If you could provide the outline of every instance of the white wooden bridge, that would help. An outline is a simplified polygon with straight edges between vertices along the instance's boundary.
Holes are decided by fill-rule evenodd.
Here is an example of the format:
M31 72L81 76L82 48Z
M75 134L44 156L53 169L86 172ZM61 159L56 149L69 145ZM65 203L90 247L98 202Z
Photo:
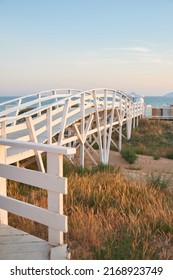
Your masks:
M63 232L67 232L67 217L63 215L63 194L67 194L67 179L63 177L63 156L68 157L70 161L73 161L76 150L80 149L80 165L84 167L85 161L85 153L94 165L100 162L107 164L109 163L109 155L111 143L120 151L122 146L122 137L130 140L132 128L138 125L139 118L144 117L144 109L145 105L143 101L138 102L134 102L125 94L119 90L111 89L96 89L84 91L71 89L58 89L38 93L13 100L0 105L0 219L0 259L24 259L22 258L31 259L65 259L67 255L66 245L63 244ZM13 180L45 189L48 191L48 209L42 209L39 207L7 197L7 179ZM12 228L8 226L8 212L33 220L48 226L49 231L48 242L44 241ZM30 170L21 168L19 162L24 159L28 159L35 155L39 171ZM47 171L45 174L45 167L43 163L42 156L43 152L47 154ZM113 131L118 134L118 141L112 138ZM96 144L98 150L94 149Z

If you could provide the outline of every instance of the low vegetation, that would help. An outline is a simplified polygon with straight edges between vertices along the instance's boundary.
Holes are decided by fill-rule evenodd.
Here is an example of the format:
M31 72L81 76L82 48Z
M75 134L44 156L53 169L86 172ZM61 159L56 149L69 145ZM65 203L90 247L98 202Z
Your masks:
M74 167L71 164L68 172L69 165L65 165L65 171L68 176L68 194L65 198L64 203L64 211L68 216L69 230L65 237L67 243L70 247L72 254L72 259L173 259L173 198L170 192L162 188L154 187L149 182L137 183L124 177L119 170L106 166L98 166L97 170L87 170L83 173L80 168ZM47 208L47 195L45 191L8 181L8 195ZM45 239L47 238L47 230L44 226L10 214L9 218L11 226L16 226L22 229Z
M173 159L173 122L169 121L159 120L153 120L144 119L140 120L140 125L133 130L132 131L132 135L131 139L127 142L128 141L124 141L123 145L124 147L129 146L136 151L137 154L153 156L155 159L159 159L161 157L170 158L168 159Z
M106 165L100 164L91 170L78 167L68 163L64 164L64 176L68 176L68 194L64 200L64 211L68 217L69 228L68 232L65 236L65 241L70 247L72 254L72 259L127 259L131 260L136 259L173 259L173 195L172 190L168 188L169 182L169 178L157 173L151 173L142 181L135 181L122 175L120 170ZM141 120L140 126L133 131L131 140L123 144L122 155L132 164L136 159L136 154L152 155L156 160L162 157L173 158L173 123L164 121L157 121ZM29 186L9 181L8 184L8 194L19 199L42 207L47 208L47 193L43 190L39 190ZM47 228L34 222L9 214L9 221L12 226L16 227L47 240ZM130 169L139 170L131 164Z
M133 147L129 146L122 148L121 153L122 157L126 159L126 161L127 161L131 164L133 164L136 160L137 159L137 155Z

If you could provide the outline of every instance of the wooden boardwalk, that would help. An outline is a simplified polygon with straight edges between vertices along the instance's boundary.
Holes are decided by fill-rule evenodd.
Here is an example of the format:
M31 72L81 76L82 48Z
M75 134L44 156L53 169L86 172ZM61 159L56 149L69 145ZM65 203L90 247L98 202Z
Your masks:
M50 253L53 246L50 245L45 241L20 230L14 228L8 225L0 224L0 260L49 260L50 258Z
M67 179L63 177L63 155L73 160L76 149L80 149L80 165L84 167L86 153L94 165L99 161L105 164L109 164L110 147L112 143L120 152L122 145L122 136L129 140L131 136L131 130L137 126L140 118L144 117L144 101L133 102L127 95L120 91L115 89L107 89L103 88L86 91L72 90L52 90L21 98L0 105L0 259L55 259L66 259L70 257L67 251L67 246L64 242L64 235L68 230L67 216L63 212L63 195L67 193ZM24 202L8 196L7 187L7 179L27 185L28 183L32 186L46 190L48 199L48 204L47 209L39 207L36 205ZM48 227L48 242L8 226L8 212L35 221ZM19 163L15 166L10 164L29 158L34 155L38 166L38 171L21 168ZM46 158L47 166L43 163L42 153L46 153ZM118 134L118 140L111 139L114 132ZM96 144L98 146L98 150L93 149Z
M0 106L0 123L1 127L0 132L2 138L12 139L21 141L54 144L61 146L66 146L80 149L80 165L84 168L85 153L89 156L93 164L96 164L98 154L100 162L108 165L109 159L110 146L112 145L120 151L122 147L122 136L129 140L131 136L131 130L137 126L140 118L144 116L145 106L143 100L134 102L124 93L115 89L103 88L101 89L94 89L85 91L67 90L65 93L60 90L55 90L48 92L43 92L29 97L37 98L29 102L27 95L16 100L17 104L12 106L13 103L6 103ZM43 165L40 153L26 150L7 148L7 163L10 164L23 160L35 155L39 170L44 171ZM93 157L93 147L96 144L99 148L98 153L94 153L96 156ZM118 134L119 139L115 142L111 137L114 132ZM4 107L8 109L3 110Z

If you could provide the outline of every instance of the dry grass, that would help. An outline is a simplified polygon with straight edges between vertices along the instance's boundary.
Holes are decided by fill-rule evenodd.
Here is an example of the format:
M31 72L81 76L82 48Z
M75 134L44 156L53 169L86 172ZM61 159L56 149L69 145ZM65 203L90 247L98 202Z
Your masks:
M170 190L158 187L152 186L151 182L135 182L125 177L119 172L111 168L107 168L103 165L91 172L67 165L64 167L65 173L68 177L68 194L65 198L64 203L64 211L68 216L69 226L69 230L65 237L66 241L70 246L72 253L72 259L173 259L173 194ZM172 151L173 137L173 126L172 122L142 120L139 127L134 130L131 139L128 144L134 146L136 151L142 154L151 155L164 156ZM47 208L47 195L45 191L40 190L12 182L8 182L8 194L19 199ZM13 215L9 215L9 221L11 225L38 236L47 240L47 228L34 222Z
M155 120L142 119L140 122L139 127L136 127L135 130L132 130L132 136L131 138L128 142L124 140L123 147L128 146L134 148L137 154L148 155L154 156L155 158L164 157L169 158L173 158L173 122L169 121L159 120ZM118 137L115 134L114 137Z
M144 184L139 184L128 181L121 174L111 173L98 173L93 175L86 175L85 177L71 176L69 182L69 192L66 203L67 211L69 218L69 231L68 238L72 251L72 257L75 259L140 259L162 259L164 250L164 258L173 258L173 255L166 255L163 244L169 242L170 248L173 244L173 202L166 193L149 187Z
M68 216L69 226L69 230L65 238L71 249L73 259L173 259L173 198L171 193L150 187L143 183L135 183L125 178L118 172L105 171L82 175L73 172L69 175L68 186L68 194L65 199L64 204L64 210ZM28 196L30 197L29 202L39 205L43 207L47 207L47 200L46 193L42 191L37 191L33 188L25 187L25 191L23 185L17 186L12 183L7 190L10 195L17 196L23 200L28 200ZM47 238L47 232L46 228L33 222L29 223L27 219L19 218L10 215L10 223L27 231L43 238Z

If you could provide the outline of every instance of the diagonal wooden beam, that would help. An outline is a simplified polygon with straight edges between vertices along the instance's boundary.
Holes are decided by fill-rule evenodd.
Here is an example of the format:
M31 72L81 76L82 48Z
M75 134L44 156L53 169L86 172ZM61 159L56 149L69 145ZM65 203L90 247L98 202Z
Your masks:
M84 137L84 143L86 141L87 135L92 123L93 119L94 119L94 115L90 115L89 119L88 120L87 124L85 128Z
M62 116L61 120L62 119L60 128L60 132L58 138L58 145L61 145L62 144L63 136L64 138L64 133L66 125L67 117L69 106L70 99L67 99L65 102L65 103Z
M32 117L27 117L26 120L26 124L29 132L30 140L33 142L38 143L36 135L35 130L33 123ZM45 170L42 158L41 153L40 151L35 150L35 154L36 160L38 167L39 171L41 171L45 173Z

